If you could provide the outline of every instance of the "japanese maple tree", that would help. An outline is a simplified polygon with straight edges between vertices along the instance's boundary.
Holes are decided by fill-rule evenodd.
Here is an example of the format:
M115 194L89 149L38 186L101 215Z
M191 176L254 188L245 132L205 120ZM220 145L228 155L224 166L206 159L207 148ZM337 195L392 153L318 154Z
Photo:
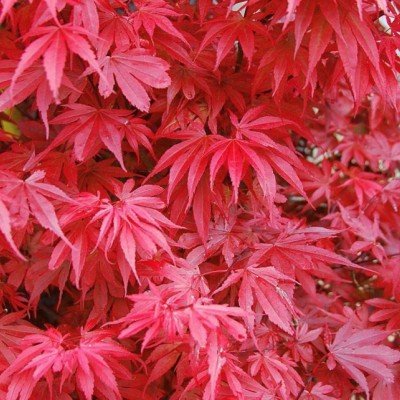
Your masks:
M0 0L0 400L250 400L400 400L400 45L400 0Z

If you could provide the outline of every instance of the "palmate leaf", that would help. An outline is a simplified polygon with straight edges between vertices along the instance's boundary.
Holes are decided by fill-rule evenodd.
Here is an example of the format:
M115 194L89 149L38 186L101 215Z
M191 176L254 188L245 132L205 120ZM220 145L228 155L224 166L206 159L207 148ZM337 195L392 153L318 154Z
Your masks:
M349 374L360 386L369 398L369 389L365 374L372 375L388 383L393 382L394 378L393 374L389 367L400 360L400 352L392 349L384 345L380 344L387 336L387 332L371 328L362 330L355 329L350 322L342 327L336 334L334 341L328 347L329 351L328 366L329 369L334 369L337 363L343 367Z
M117 194L119 200L115 203L105 200L99 205L98 210L91 219L90 223L96 223L96 221L101 221L100 227L97 238L96 248L102 243L106 254L110 251L113 246L117 242L123 253L125 259L135 276L139 280L136 269L136 253L139 252L142 257L151 257L160 249L165 250L173 259L171 248L166 236L162 229L165 228L179 228L170 221L159 211L166 206L158 196L162 193L163 188L153 185L144 185L134 190L134 180L128 180Z
M292 317L296 314L291 297L291 292L293 288L293 280L273 267L263 267L251 264L230 274L223 284L214 292L217 293L222 291L229 287L236 285L240 282L240 287L238 295L239 306L247 312L245 319L249 328L253 330L255 321L252 311L255 304L259 304L262 309L271 321L287 333L294 333L291 324Z
M12 81L14 73L18 63L15 61L2 60L0 64L0 87L7 88L0 96L0 112L8 109L22 102L35 93L36 104L46 128L46 134L49 135L49 125L47 113L50 106L54 100L53 94L51 91L44 67L38 61L34 62L31 66L22 72L20 76L16 79L15 84L11 87L10 85ZM72 93L79 93L79 90L75 88L66 74L62 74L59 91L59 99L63 99Z
M86 160L90 154L99 149L99 143L101 143L113 153L124 170L125 168L122 152L122 140L124 136L123 127L129 124L129 118L132 113L128 110L120 110L100 109L82 104L69 105L69 110L61 114L50 122L55 125L67 125L46 150L57 147L67 141L72 139L74 143L74 152L77 160Z
M250 67L255 49L255 40L254 35L257 34L263 36L266 41L267 37L267 31L263 25L258 21L256 20L257 16L252 21L251 17L243 17L240 12L231 12L228 18L224 17L214 19L203 26L206 33L202 41L198 51L199 53L217 38L218 42L216 53L215 69L217 69L222 61L233 48L236 41L240 43L243 52L248 61Z
M65 381L74 381L77 390L83 394L86 400L91 400L94 393L98 392L107 395L110 400L122 400L118 388L115 373L125 372L125 378L129 377L128 371L118 366L118 361L133 359L132 355L124 348L109 338L108 332L96 331L88 333L82 332L82 337L76 342L69 343L69 335L63 335L53 327L46 331L26 336L24 343L26 347L18 356L12 365L0 375L0 382L9 382L9 389L6 400L15 399L21 400L30 398L35 387L41 379L47 378L47 382L50 386L55 374L63 374L61 385L65 385Z
M183 43L188 44L185 38L179 30L175 28L171 20L171 17L178 17L180 14L175 11L168 3L163 0L140 0L135 3L135 11L130 15L129 19L136 33L138 33L143 28L152 39L156 28L182 41Z
M296 17L294 21L294 31L296 43L295 54L299 49L310 27L308 71L307 76L307 83L311 81L311 77L316 67L322 60L322 56L333 37L338 49L340 59L346 74L350 82L355 100L358 104L364 95L368 84L369 76L382 93L391 97L389 85L391 77L382 70L383 64L380 60L378 47L375 38L377 34L376 28L370 19L365 17L364 4L361 0L351 3L343 1L336 2L331 0L324 1L310 0L297 0L288 2L288 12L286 24L290 23L293 13L296 12ZM386 1L377 0L377 5L381 10L388 11Z
M104 97L110 96L115 83L118 85L124 95L130 103L142 111L148 111L150 106L150 98L145 87L164 88L169 86L171 82L170 78L166 72L169 68L169 64L165 61L152 55L147 51L143 49L134 49L126 51L119 51L118 49L110 56L106 56L101 62L101 66L104 76L100 78L99 91Z
M350 260L334 252L312 244L320 239L332 237L336 235L336 231L323 228L301 228L295 225L285 227L287 231L282 231L277 234L270 237L270 243L262 243L256 245L257 250L252 256L253 262L270 262L275 266L285 271L289 271L293 268L305 269L313 267L318 262L330 264L336 263L352 267L356 266Z
M167 198L170 199L179 182L184 178L187 182L187 187L189 196L188 201L188 205L190 205L197 187L201 178L204 174L207 167L207 160L204 159L204 155L211 145L217 141L216 135L206 135L203 129L199 129L199 126L194 124L193 127L188 127L188 129L169 135L172 138L176 137L183 141L168 149L161 157L156 165L147 178L148 179L170 167L169 176Z
M6 196L16 196L11 208L12 216L18 226L25 226L28 221L29 214L32 214L40 225L46 229L50 230L65 241L68 245L72 246L61 230L53 204L48 200L51 199L69 203L74 201L60 189L53 185L42 182L45 176L45 172L38 170L25 180L21 180L14 175L3 171L0 174L0 189Z
M265 197L268 199L269 204L273 203L276 192L276 180L273 169L295 188L295 189L306 197L302 187L302 184L293 166L299 167L298 160L292 156L291 152L288 148L285 154L283 150L283 146L276 144L272 141L268 142L266 138L264 145L258 143L253 141L242 139L228 139L217 135L217 143L213 144L204 155L205 158L210 160L210 179L212 187L218 173L224 165L228 171L233 187L234 201L238 202L238 193L239 185L247 171L249 166L254 170Z
M94 53L86 39L82 36L89 33L82 28L70 25L65 25L61 26L53 26L39 27L29 33L28 37L39 37L27 46L20 60L12 78L10 90L12 93L18 79L22 73L41 57L43 57L43 64L49 84L51 90L55 99L57 100L68 52L75 54L84 60L96 71L101 74L99 66Z
M124 137L131 147L134 153L138 156L140 145L144 147L153 155L153 151L149 139L153 136L152 131L146 126L145 121L139 118L132 118L132 110L115 110L111 109L94 107L83 104L76 103L68 106L68 110L60 114L49 122L53 125L66 125L52 142L42 153L35 157L34 162L38 162L50 151L58 147L67 142L73 142L75 158L80 161L87 160L89 156L99 151L102 145L113 153L124 171L126 172L122 149L122 144Z
M0 318L0 352L4 358L8 363L12 363L15 359L17 354L15 348L21 340L21 338L29 334L39 333L39 330L35 327L23 320L24 314L22 311L17 313L13 313L2 315Z

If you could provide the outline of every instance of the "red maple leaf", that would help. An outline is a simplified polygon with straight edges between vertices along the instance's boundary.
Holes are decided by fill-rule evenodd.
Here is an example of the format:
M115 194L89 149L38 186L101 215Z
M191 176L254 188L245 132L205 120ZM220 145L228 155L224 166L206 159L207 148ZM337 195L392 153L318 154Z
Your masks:
M153 56L150 52L143 49L135 49L123 51L117 49L109 56L104 57L100 62L103 74L100 78L99 89L100 94L107 98L111 93L116 82L124 95L130 103L142 111L148 111L150 106L150 99L146 87L165 88L169 86L171 82L170 78L166 72L169 68L169 64L161 58Z
M250 68L255 48L255 32L267 39L267 31L263 25L256 19L263 14L243 17L240 12L236 12L230 12L229 16L215 18L211 21L204 24L205 35L198 50L199 53L217 39L218 43L216 53L215 69L217 69L221 62L233 48L236 41L240 43L243 52L248 62Z
M0 191L9 197L14 197L14 201L11 202L9 209L13 224L19 227L24 227L28 222L29 215L32 214L40 225L54 233L61 238L67 243L71 245L60 228L57 216L53 205L49 199L65 202L73 202L73 200L65 194L62 190L55 186L47 183L41 182L45 176L45 172L40 170L34 172L25 180L20 179L14 175L5 171L0 171Z
M21 74L37 60L43 56L43 64L51 91L55 99L59 100L59 89L61 84L68 51L77 55L84 60L96 71L101 74L99 66L94 53L89 44L83 36L89 34L84 29L70 24L62 25L39 27L30 31L26 38L39 36L39 38L30 43L26 48L13 75L10 90L12 95L15 88L16 83Z
M334 369L338 364L345 369L348 373L360 386L369 398L369 387L365 375L372 375L386 382L393 382L393 374L389 367L400 360L400 352L392 349L384 345L380 344L387 336L387 332L378 330L373 328L361 330L355 329L349 321L337 332L334 341L328 345L329 353L327 364L329 369Z

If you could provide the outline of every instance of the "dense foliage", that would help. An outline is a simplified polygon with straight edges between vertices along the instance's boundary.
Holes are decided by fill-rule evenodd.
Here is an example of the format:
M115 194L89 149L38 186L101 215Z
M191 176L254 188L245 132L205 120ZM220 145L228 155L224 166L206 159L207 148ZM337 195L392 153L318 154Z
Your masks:
M283 400L400 399L400 168L399 87L400 1L372 0L181 0L0 0L0 304L0 398L8 400L182 400L279 399Z

